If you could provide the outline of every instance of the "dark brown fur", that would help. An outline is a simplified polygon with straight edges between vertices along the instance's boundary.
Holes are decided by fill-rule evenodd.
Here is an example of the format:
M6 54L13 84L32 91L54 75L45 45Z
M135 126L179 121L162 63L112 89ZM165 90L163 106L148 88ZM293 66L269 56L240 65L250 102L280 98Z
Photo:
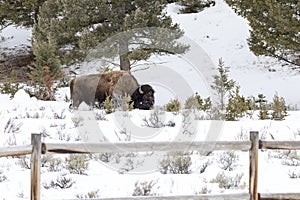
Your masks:
M140 108L138 109L148 110L152 108L154 104L154 92L155 92L151 86L147 84L146 85L142 85L137 89L135 91L132 95L132 100L134 103L134 108Z

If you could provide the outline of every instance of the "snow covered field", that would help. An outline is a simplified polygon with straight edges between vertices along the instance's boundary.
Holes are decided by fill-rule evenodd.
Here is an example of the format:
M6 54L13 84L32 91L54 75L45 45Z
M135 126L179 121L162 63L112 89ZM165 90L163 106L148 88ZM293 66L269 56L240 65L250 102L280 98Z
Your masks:
M261 138L267 140L300 140L300 112L296 110L288 112L288 116L282 121L266 120L258 120L257 113L253 114L253 119L246 117L238 121L217 123L211 120L200 120L201 112L196 120L188 121L189 116L183 111L177 114L162 112L157 113L166 126L159 128L150 128L145 126L146 120L150 118L153 111L121 111L111 114L105 114L102 110L82 111L75 111L69 110L69 102L64 101L66 95L70 96L68 88L61 88L58 93L56 102L46 102L31 98L22 90L18 91L13 99L6 95L0 94L0 147L6 147L12 145L30 144L31 133L42 133L44 142L55 142L59 143L93 141L107 141L111 142L122 141L158 141L197 140L201 141L211 139L230 141L247 139L250 131L259 131ZM161 161L167 158L165 154L158 153L97 155L76 157L84 163L88 163L80 174L70 169L70 155L56 155L52 157L45 157L41 177L42 189L41 193L42 199L77 199L89 197L116 197L131 196L135 190L135 183L152 182L151 194L166 195L211 193L240 193L248 191L248 154L244 152L221 152L217 151L205 156L198 152L190 152L191 163L190 174L162 174ZM198 14L177 14L178 8L174 5L168 6L168 12L185 32L185 36L197 44L210 59L206 63L214 63L214 66L208 66L208 69L217 67L218 59L222 57L225 65L230 67L230 78L234 79L241 87L241 93L245 96L256 96L261 92L271 101L276 92L285 98L287 104L294 108L299 108L300 104L299 90L300 72L292 69L277 60L266 57L257 57L249 51L246 39L249 35L249 28L246 20L238 16L221 0L217 0L216 6L209 8ZM150 74L154 76L156 68L139 72L134 72L140 82L148 82L154 84L156 90L157 104L162 106L169 101L171 97L186 98L187 91L182 92L177 86L174 76L181 76L189 89L206 97L210 94L207 84L206 73L194 74L195 66L185 57L165 56L163 57L151 57L153 61L163 61L167 73L172 73L168 78L145 76ZM274 151L262 151L259 158L259 192L298 192L300 184L300 155L294 152ZM30 156L19 158L0 158L0 199L30 199L30 171L27 167ZM7 29L0 34L8 38L14 35L15 37L0 43L1 47L11 47L21 43L28 44L30 30L23 30ZM69 179L69 188L60 188L57 183L62 183L62 178ZM77 71L82 74L93 73L98 69L86 68ZM219 186L222 175L230 186ZM232 165L227 170L224 164L232 158ZM168 122L172 122L176 125L172 127ZM277 72L269 72L272 68Z

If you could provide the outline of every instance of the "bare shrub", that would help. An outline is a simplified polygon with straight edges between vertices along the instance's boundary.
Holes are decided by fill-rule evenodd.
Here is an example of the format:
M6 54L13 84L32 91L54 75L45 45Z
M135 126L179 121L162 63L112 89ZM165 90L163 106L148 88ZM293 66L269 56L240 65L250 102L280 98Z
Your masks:
M151 180L153 181L149 181L137 182L135 184L135 188L132 195L135 196L153 196L157 195L153 190L155 185L157 184L157 181L155 181ZM157 187L156 189L158 189Z
M130 152L128 153L119 153L115 154L114 159L115 157L116 162L118 162L123 165L122 166L118 172L121 174L125 173L126 172L131 171L140 166L144 163L144 158L139 158L137 153Z
M65 167L71 174L75 174L86 175L86 171L88 168L88 160L86 155L78 154L70 154L68 158L66 158L66 162Z
M199 169L200 174L204 173L207 168L211 163L211 161L207 160L207 161L203 163L200 167L200 171Z
M101 112L98 113L98 111L95 115L95 119L98 120L103 121L107 121L107 119L105 115L105 113Z
M18 162L18 163L21 167L26 169L30 169L30 157L26 156L20 156Z
M239 160L239 156L233 151L227 151L219 155L218 162L219 166L221 169L231 171L235 169L233 168L235 168L237 164L235 163Z
M203 186L205 187L202 187L200 191L195 192L196 195L201 194L207 194L211 193L211 189L210 191L207 186Z
M287 151L283 152L282 157L282 162L280 162L284 165L291 166L296 166L294 167L300 166L300 156L296 150L290 150L292 151Z
M57 177L56 180L51 180L51 182L49 184L44 182L43 185L44 188L47 189L53 188L56 189L56 188L65 189L71 188L75 182L71 178L67 178L65 174L64 175Z
M249 140L248 131L244 129L240 129L242 130L235 136L235 140L240 141L244 141Z
M289 177L293 179L297 179L300 178L300 173L299 169L295 168L293 170L289 170L288 175Z
M96 191L91 191L84 195L82 194L78 194L77 193L76 198L81 199L96 199L100 197L99 192L99 190L94 190Z
M78 116L74 117L71 118L71 119L73 123L75 128L79 127L83 125L84 118L81 116L76 117Z
M48 171L51 172L57 172L62 170L63 168L62 159L53 157L53 155L46 155L42 157L42 166L47 167L48 167Z
M62 127L58 128L57 127L57 131L58 139L62 141L67 141L67 142L71 140L71 138L70 134L68 134L65 130L64 131Z
M10 118L7 122L4 128L4 133L19 133L22 125L22 123L16 123L15 120L16 119Z
M65 119L66 117L65 113L65 109L62 109L60 113L56 112L53 113L54 120L55 119Z
M111 161L113 159L114 153L102 153L98 154L95 154L93 157L93 159L102 161L103 162L107 163Z
M190 111L192 110L187 110L182 112L183 121L182 122L183 130L182 134L187 135L193 135L194 133L194 128L196 128L192 126L192 123L194 119L194 114Z
M164 127L164 124L161 118L160 111L158 109L154 109L150 114L150 117L147 119L146 117L143 119L144 125L145 126L153 128L160 128Z
M7 144L10 146L14 146L17 145L16 138L15 134L14 133L10 133L10 134L7 140Z
M5 181L6 179L7 181L7 177L2 173L4 172L0 170L0 183Z
M162 161L160 161L160 169L161 173L166 174L189 174L191 173L191 169L190 168L192 164L191 157L188 155L186 155L182 152L171 152L173 153L168 153Z
M42 127L40 132L41 136L45 138L46 137L50 136L50 134L48 132L47 128L43 127ZM52 127L55 125L51 125Z
M243 174L238 174L234 177L228 176L226 176L224 172L220 172L222 173L218 173L217 176L210 181L212 183L218 183L219 188L226 189L241 189L245 188L246 184L245 183L241 184L241 180L243 176Z
M115 132L116 135L119 141L131 141L131 133L125 128L124 128L120 131L118 132L120 133Z

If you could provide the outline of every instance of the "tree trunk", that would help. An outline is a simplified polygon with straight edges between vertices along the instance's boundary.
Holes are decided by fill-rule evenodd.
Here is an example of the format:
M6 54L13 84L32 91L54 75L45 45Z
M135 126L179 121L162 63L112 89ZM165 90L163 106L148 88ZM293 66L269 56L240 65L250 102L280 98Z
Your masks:
M221 97L220 101L221 105L221 110L223 111L225 107L224 102L224 93L222 89L220 96Z
M120 64L120 68L121 70L130 71L130 61L128 57L129 48L128 46L128 42L127 38L121 38L119 41L119 50Z
M127 56L127 54L123 55L120 55L120 68L121 70L130 71L130 62Z
M224 103L225 93L225 89L224 84L222 78L222 74L221 77L221 89L220 94L221 100L220 98L221 108L222 112L223 111L225 107Z

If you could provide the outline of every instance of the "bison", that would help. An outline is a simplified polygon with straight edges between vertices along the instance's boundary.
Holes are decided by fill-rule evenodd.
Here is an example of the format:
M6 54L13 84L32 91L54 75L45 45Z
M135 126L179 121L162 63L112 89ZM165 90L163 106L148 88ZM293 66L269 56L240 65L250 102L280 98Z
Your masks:
M96 102L100 105L105 101L107 97L111 97L115 101L119 100L126 95L130 95L133 106L135 108L146 110L148 110L152 108L154 104L154 91L152 87L148 84L140 86L137 81L129 72L125 71L111 71L97 74L92 74L74 78L70 82L70 89L72 104L71 106L76 108L83 102L91 106L93 106Z

